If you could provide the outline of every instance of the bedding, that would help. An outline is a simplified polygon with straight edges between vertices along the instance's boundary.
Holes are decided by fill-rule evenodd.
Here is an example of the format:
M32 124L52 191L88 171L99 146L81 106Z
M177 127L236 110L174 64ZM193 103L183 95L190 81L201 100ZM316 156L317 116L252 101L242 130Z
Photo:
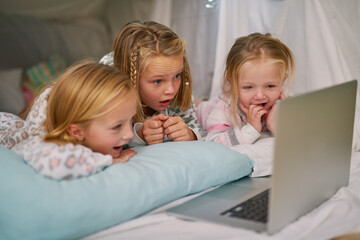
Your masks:
M191 142L167 142L150 146L139 146L134 148L138 153L128 163L112 165L101 172L84 178L67 181L58 181L46 178L38 174L18 156L4 146L0 146L0 239L77 239L135 218L167 203L190 194L194 194L223 183L241 178L250 174L253 166L251 160L245 155L216 143L199 141Z
M51 55L47 60L38 63L28 68L15 68L0 70L0 112L9 112L17 115L21 113L43 86L54 80L66 69L67 65L64 58L59 55Z
M349 185L340 189L336 194L317 208L290 224L280 231L271 236L266 234L239 228L220 225L208 222L183 220L174 216L166 215L165 210L189 200L207 191L205 191L182 198L154 210L143 216L91 235L84 238L81 240L91 240L146 239L169 240L167 239L186 240L217 240L222 239L235 240L240 239L273 240L298 240L331 239L335 240L335 237L352 233L346 239L345 235L341 240L347 240L360 239L360 152L353 152L351 165Z

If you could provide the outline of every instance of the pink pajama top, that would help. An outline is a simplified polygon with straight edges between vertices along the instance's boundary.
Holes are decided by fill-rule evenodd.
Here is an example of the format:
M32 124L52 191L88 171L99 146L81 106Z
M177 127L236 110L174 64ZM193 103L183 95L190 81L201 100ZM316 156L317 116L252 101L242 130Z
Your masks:
M206 108L211 109L203 112L208 112L206 116L202 116L202 121L205 126L202 127L206 129L207 135L205 140L210 141L217 142L229 146L234 146L240 144L251 144L260 138L262 134L257 131L254 127L247 122L247 118L245 113L238 107L237 110L236 119L240 127L236 127L231 120L231 109L230 100L222 95L222 96L213 99L208 102ZM262 124L263 128L262 133L270 134L270 132L267 128L265 123L263 119Z

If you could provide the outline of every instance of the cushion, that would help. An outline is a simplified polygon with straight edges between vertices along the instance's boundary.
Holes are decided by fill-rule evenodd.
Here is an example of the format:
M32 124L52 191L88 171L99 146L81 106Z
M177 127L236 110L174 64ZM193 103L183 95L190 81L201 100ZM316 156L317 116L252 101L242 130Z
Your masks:
M25 101L23 95L21 86L22 72L22 68L13 68L15 69L0 70L0 112L8 112L18 114L24 109L25 105Z
M153 209L176 199L249 175L252 169L252 162L247 156L214 142L194 141L192 142L169 142L148 146L139 146L134 148L138 153L128 163L113 165L96 174L84 178L67 181L58 181L46 178L37 173L18 156L6 148L0 145L0 239L77 239L139 216Z
M64 58L58 55L51 55L47 61L41 62L31 67L26 70L26 77L27 75L26 81L23 82L23 86L28 89L36 93L45 85L55 80L66 68L66 64Z

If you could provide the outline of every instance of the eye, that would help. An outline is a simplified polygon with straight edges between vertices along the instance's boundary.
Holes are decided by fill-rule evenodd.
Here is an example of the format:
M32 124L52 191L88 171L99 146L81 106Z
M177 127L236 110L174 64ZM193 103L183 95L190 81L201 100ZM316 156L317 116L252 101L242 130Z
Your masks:
M251 89L253 87L251 86L244 86L241 88L246 89Z
M273 88L277 86L269 84L268 86L267 84L267 88Z
M175 74L174 78L177 79L181 78L181 73L180 73L176 75Z
M114 128L113 126L113 130L117 130L121 128L121 126L123 125L120 124L116 125Z
M153 81L153 84L158 85L161 83L161 80L157 80Z

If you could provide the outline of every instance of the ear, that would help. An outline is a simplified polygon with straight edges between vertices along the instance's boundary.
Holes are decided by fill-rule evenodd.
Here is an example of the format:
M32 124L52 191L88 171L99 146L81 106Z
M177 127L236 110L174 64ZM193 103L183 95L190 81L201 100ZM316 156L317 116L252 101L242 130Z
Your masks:
M76 139L79 140L79 141L84 139L83 131L82 128L81 128L75 124L71 123L67 128L68 129L66 129L69 134Z

